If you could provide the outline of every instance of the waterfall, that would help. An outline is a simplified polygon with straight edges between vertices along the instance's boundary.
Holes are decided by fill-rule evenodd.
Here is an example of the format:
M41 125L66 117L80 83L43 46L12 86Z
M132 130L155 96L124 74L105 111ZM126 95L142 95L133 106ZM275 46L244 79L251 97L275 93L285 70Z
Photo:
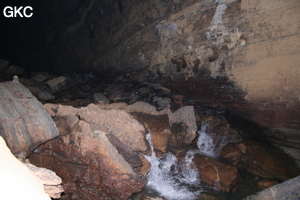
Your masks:
M159 195L164 197L170 200L184 200L188 199L190 200L195 199L196 195L200 194L200 190L193 192L188 189L189 186L198 185L200 181L199 182L198 176L198 172L191 168L194 152L192 151L188 152L186 157L184 159L184 164L179 165L176 156L170 153L166 153L163 158L157 158L155 154L153 145L151 140L151 136L149 133L145 136L151 146L152 155L150 156L143 155L148 161L151 165L151 169L147 175L148 180L147 187L150 191L159 193Z
M203 122L202 125L201 130L200 130L196 132L200 135L199 136L197 143L197 146L201 153L208 156L213 158L217 157L216 151L216 147L215 147L213 139L207 132L207 131L209 124L205 122Z
M213 140L212 136L208 133L210 133L209 124L208 122L203 122L202 125L201 130L200 130L196 132L200 135L199 136L197 143L197 146L200 151L200 153L213 158L217 158L219 156L218 155L224 146L229 143L234 143L242 140L241 139L238 135L223 135L219 134L216 138L215 136Z
M204 122L202 125L202 129L196 132L200 135L198 139L197 144L199 150L192 150L188 151L183 161L179 164L176 156L169 152L165 154L163 158L157 158L154 149L152 142L150 132L145 136L148 141L152 152L151 156L143 155L151 165L151 168L147 175L148 180L147 185L148 190L153 193L157 193L161 196L165 197L169 200L185 200L187 199L191 200L196 199L197 195L199 195L202 190L201 188L199 176L198 171L194 170L195 166L192 160L193 160L195 154L202 154L206 155L210 157L217 157L217 151L219 147L223 146L223 138L215 144L212 137L208 134L209 128L208 130L209 124ZM191 190L190 188L197 188L196 192Z

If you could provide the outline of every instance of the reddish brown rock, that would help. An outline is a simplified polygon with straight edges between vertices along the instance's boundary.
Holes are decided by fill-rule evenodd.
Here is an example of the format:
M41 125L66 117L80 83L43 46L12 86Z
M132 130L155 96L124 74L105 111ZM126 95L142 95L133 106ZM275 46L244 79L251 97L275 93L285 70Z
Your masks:
M139 192L143 189L146 183L146 178L143 176L134 172L132 168L118 152L116 148L110 143L106 136L106 133L101 131L96 131L92 132L87 132L83 133L77 132L58 138L47 143L40 148L38 154L36 153L31 159L30 161L40 165L49 164L53 171L55 171L62 177L64 188L66 193L72 193L78 199L105 199L110 198L123 200L128 199L131 194ZM61 168L54 163L63 163ZM47 163L43 163L46 157L48 159ZM56 162L51 164L54 160Z
M143 163L141 168L137 170L140 172L139 173L146 176L149 171L151 167L151 165L143 155L139 155L139 157L142 162ZM150 155L149 153L148 156Z
M197 168L199 169L200 175L201 180L208 184L209 185L216 187L218 190L228 192L237 190L238 185L239 181L239 176L237 168L229 165L227 165L212 158L197 154L199 155L195 155L195 157L193 160Z
M141 113L132 113L132 115L136 117L139 121L143 122L150 133L151 134L152 142L153 146L156 151L165 152L167 151L170 135L171 137L171 133L170 126L168 120L168 115L164 114L160 115L156 115Z
M118 151L122 156L131 166L131 167L135 168L140 167L142 166L142 162L139 157L137 153L136 153L112 134L108 134L106 135L108 139L113 146L115 146Z
M299 175L300 171L299 167L296 165L294 160L293 160L278 149L269 147L267 148L261 144L252 141L248 141L243 144L248 148L246 154L241 158L241 162L248 167L248 171L256 174L263 178L268 179L277 179L283 181L290 179Z
M257 187L262 190L273 186L278 184L279 182L275 180L271 181L272 180L261 180L263 181L259 181L257 184Z
M73 115L68 115L64 117L54 117L53 119L56 124L57 127L61 136L63 135L67 135L67 134L71 133L71 132L75 126L79 121L78 117L77 117Z
M161 111L156 111L155 107L147 103L143 102L137 102L136 104L130 105L125 108L126 111L137 117L137 119L145 123L147 128L150 132L152 137L153 144L155 149L165 153L167 149L172 150L181 150L185 148L192 143L196 136L197 127L194 109L192 106L187 106L180 109L173 113L167 108Z
M229 144L225 146L222 150L220 154L221 157L234 161L238 160L240 157L242 153L236 145L232 144Z

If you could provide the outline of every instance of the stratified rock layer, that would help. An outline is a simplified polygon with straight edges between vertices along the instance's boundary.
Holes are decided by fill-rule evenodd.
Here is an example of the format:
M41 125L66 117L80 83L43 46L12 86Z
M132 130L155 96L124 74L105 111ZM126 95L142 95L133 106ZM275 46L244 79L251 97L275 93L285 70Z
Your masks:
M44 107L22 84L17 81L13 81L9 82L4 82L0 83L0 134L5 140L7 144L11 150L14 154L18 154L22 157L26 157L32 150L42 143L43 143L58 136L59 134L55 124L49 115L46 111ZM21 152L26 152L25 154Z

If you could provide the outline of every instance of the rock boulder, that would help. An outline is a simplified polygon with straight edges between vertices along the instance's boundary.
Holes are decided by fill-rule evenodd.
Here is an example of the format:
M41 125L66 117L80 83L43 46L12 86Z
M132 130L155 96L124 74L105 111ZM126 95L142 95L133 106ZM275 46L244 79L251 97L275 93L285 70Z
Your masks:
M64 180L64 188L67 193L73 193L76 197L76 199L107 199L111 198L116 199L128 199L131 194L139 192L143 189L146 183L146 178L139 174L135 173L129 163L119 154L117 149L109 142L105 132L98 130L92 131L92 129L84 128L86 129L80 129L84 132L78 132L76 131L71 134L52 140L41 147L39 153L34 153L30 160L40 165L50 165L50 168L57 172ZM61 163L62 167L56 166L56 163Z
M146 128L129 114L122 110L108 110L100 109L97 105L91 104L85 108L81 108L78 113L81 119L90 124L93 130L99 130L103 131L107 133L112 133L116 137L123 143L130 147L133 151L137 151L144 152L148 150L148 146L145 140Z
M193 160L197 168L199 169L200 175L201 180L208 184L209 185L213 186L219 190L225 192L229 192L237 190L238 185L239 181L239 176L237 168L229 165L227 165L212 158L198 154L197 154Z
M42 143L43 143L58 136L59 134L55 124L43 106L22 84L17 81L12 81L8 82L4 82L0 83L0 134L5 140L7 144L13 153L18 154L26 151L25 156L29 154L32 150Z

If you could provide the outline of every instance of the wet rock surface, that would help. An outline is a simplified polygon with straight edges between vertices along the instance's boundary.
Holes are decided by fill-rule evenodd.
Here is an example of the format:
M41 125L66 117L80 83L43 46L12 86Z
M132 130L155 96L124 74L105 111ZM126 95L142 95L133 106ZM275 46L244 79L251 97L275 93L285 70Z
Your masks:
M229 165L227 165L212 158L205 156L200 155L196 155L194 159L193 160L200 173L201 180L210 185L218 189L218 190L226 192L235 191L238 189L238 185L240 180L239 174L237 168Z
M246 167L248 171L255 174L264 179L284 181L292 178L300 174L299 168L295 164L294 160L286 156L283 152L278 149L274 148L268 148L258 143L251 141L247 141L243 143L231 144L226 145L221 151L220 156L224 158L229 160L237 166ZM245 148L247 149L245 152Z

